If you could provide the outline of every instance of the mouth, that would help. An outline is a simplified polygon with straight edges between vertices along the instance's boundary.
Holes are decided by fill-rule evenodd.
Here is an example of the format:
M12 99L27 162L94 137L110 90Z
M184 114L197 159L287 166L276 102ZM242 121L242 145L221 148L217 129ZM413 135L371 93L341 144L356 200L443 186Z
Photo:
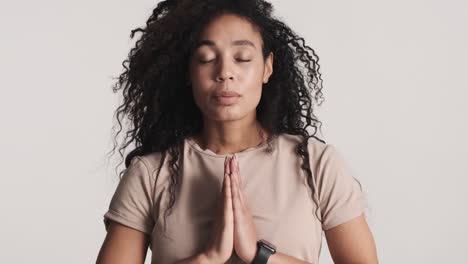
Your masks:
M237 103L240 98L240 96L215 96L212 98L214 98L217 103L217 104L222 105L231 105Z
M241 95L238 93L233 91L229 91L225 90L224 91L220 91L215 93L214 96L217 97L238 97Z

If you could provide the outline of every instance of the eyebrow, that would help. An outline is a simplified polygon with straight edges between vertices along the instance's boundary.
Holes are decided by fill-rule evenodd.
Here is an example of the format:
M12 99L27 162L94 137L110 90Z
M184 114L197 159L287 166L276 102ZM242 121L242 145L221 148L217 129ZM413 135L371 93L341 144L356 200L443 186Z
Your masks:
M251 46L254 48L256 48L254 44L251 41L243 39L244 40L236 40L231 42L232 45L237 46ZM216 45L213 41L209 40L201 40L196 44L195 49L199 48L199 47L204 45L209 46L216 46Z

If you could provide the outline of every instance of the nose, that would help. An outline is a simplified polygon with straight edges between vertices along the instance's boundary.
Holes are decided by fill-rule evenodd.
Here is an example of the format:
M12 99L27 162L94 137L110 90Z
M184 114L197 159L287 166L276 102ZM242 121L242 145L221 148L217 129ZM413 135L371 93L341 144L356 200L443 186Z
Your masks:
M216 81L224 81L229 79L232 80L234 76L232 70L229 60L224 60L219 63L219 65L218 70L216 78Z

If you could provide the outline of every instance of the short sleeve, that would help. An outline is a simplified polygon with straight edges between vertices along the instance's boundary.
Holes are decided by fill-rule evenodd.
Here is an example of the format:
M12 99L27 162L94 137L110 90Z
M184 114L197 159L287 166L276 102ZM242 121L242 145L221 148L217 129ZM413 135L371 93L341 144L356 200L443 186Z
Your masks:
M317 170L317 186L319 203L322 217L322 229L326 230L351 220L361 215L367 207L367 201L362 192L360 185L353 175L348 165L338 151L333 145L327 144L318 163Z
M134 229L141 231L147 234L151 234L154 225L153 208L153 201L152 192L154 183L148 170L147 167L141 157L136 156L132 159L130 164L123 174L121 179L111 200L108 211L104 215L104 219L103 219L106 231L108 231L109 225L111 220Z

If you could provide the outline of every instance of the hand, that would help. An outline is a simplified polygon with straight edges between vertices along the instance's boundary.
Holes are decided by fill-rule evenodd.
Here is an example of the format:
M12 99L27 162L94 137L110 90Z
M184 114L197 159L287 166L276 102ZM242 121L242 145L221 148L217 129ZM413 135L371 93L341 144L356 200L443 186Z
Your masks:
M242 188L242 184L240 176L240 166L236 155L234 153L234 159L229 160L231 173L231 179L232 203L234 214L234 248L237 255L240 259L247 263L251 263L256 255L258 237L250 210L243 196Z
M231 183L231 168L229 165L229 157L226 157L224 167L224 177L222 191L222 199L218 200L215 219L210 239L202 254L212 263L225 263L231 256L233 252L233 242L234 224L233 215Z

